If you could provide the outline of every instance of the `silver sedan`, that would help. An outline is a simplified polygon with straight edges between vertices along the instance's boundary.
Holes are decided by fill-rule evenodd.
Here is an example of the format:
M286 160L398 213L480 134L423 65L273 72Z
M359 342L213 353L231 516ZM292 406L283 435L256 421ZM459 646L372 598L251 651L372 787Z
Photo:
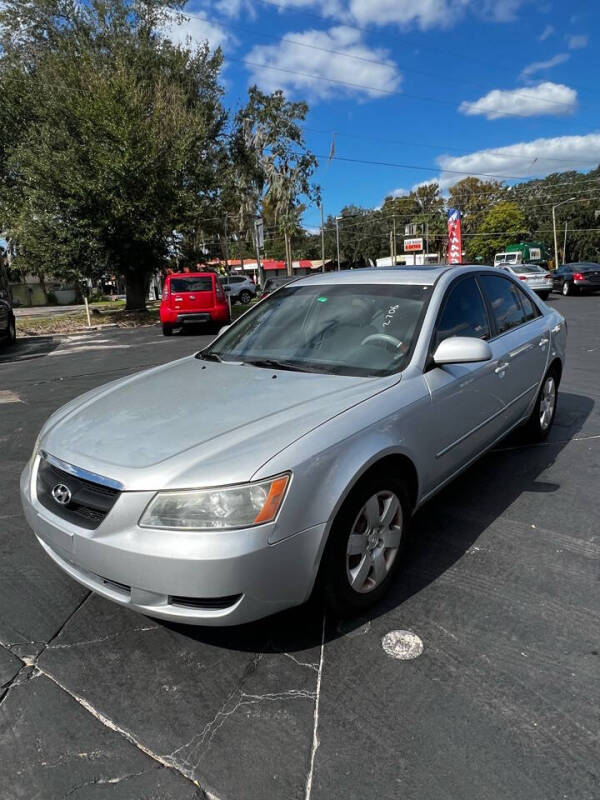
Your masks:
M363 270L311 276L292 282L255 306L200 353L95 389L61 408L44 425L20 484L26 518L48 556L79 583L126 607L163 619L211 626L244 623L304 602L318 586L335 614L356 614L381 598L394 579L411 514L514 427L523 425L532 440L544 439L552 425L565 358L566 326L564 319L515 278L494 268L443 267Z

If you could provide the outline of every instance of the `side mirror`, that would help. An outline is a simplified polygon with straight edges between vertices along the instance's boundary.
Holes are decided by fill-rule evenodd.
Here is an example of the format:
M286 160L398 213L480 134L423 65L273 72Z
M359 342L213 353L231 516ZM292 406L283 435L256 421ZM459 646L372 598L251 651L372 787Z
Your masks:
M486 341L477 338L469 337L454 336L446 339L440 343L433 356L434 363L439 366L447 364L455 364L481 362L492 360L493 355L490 346Z

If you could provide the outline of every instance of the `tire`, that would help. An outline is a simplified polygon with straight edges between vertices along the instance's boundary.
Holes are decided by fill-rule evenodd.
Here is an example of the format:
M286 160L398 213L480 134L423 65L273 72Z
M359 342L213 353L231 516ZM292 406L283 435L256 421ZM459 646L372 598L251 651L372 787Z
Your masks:
M173 333L173 327L171 324L163 323L162 326L162 331L164 336L171 336Z
M546 374L539 392L531 415L525 427L526 439L531 442L541 442L546 439L551 429L555 417L558 400L558 378L556 370L551 368Z
M326 605L336 617L347 617L361 612L379 601L389 589L399 567L411 510L408 494L404 482L381 473L363 480L355 487L338 512L332 527L321 567L320 580ZM381 531L375 527L393 513L392 522ZM392 546L385 547L385 540Z
M251 303L252 299L252 294L247 290L242 290L239 295L239 300L243 305L247 305Z
M562 285L561 290L563 296L570 296L575 294L575 288L572 283L573 282L568 281L564 281Z
M548 298L550 294L550 291L542 291L544 292L539 292L539 297L544 301L546 301Z
M9 320L8 333L8 342L10 346L16 343L16 322L14 316Z

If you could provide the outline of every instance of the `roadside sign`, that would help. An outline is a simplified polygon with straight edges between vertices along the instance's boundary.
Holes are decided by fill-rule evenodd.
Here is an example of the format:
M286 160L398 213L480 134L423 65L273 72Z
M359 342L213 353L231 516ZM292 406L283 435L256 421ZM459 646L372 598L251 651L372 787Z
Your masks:
M423 251L423 238L417 238L404 239L404 251L406 252Z

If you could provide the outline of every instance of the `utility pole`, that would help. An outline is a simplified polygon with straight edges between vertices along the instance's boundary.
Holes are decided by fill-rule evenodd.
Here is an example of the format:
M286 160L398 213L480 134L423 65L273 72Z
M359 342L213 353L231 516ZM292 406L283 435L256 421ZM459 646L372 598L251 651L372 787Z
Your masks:
M392 260L392 266L397 266L397 240L396 219L395 215L392 215L392 254L391 252Z
M325 249L324 226L324 211L323 206L321 201L320 205L321 217L321 246L322 264L321 271L324 272L325 270Z
M228 215L226 212L224 222L224 245L225 267L226 273L229 274L229 263L228 240Z
M567 263L566 254L567 233L568 225L568 221L566 221L565 224L564 238L563 249L563 263Z
M339 226L339 221L343 218L340 216L336 216L336 236L337 258L337 268L338 272L341 268L340 261L340 249Z
M554 237L554 252L555 258L554 269L558 269L558 250L557 235L556 222L555 209L562 205L575 200L575 198L573 197L552 206L553 231Z
M254 237L256 254L259 283L263 288L265 281L264 269L261 262L260 257L259 235L258 224L260 217L255 218L254 231Z

